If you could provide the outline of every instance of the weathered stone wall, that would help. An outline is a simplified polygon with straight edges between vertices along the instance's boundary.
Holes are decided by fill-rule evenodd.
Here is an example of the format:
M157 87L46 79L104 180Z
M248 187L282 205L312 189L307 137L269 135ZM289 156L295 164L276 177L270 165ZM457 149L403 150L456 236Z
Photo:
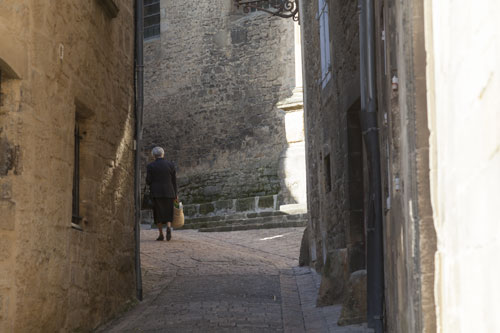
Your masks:
M438 332L500 332L500 321L496 315L500 310L500 304L496 300L500 297L498 256L500 252L500 216L498 205L500 194L500 82L500 63L499 59L500 41L499 28L500 2L492 0L470 3L466 2L454 3L425 0L425 7L427 63L428 113L430 128L431 189L434 221L438 240L437 252L435 258L436 280L435 289Z
M433 257L436 245L429 194L428 136L425 91L425 53L423 33L423 9L421 4L396 4L390 1L374 1L376 36L385 36L385 40L375 37L377 99L380 131L380 146L385 216L384 227L386 324L389 332L434 331L435 325L433 287L434 279L434 264ZM320 59L319 24L315 17L318 10L316 1L301 5L301 19L304 36L305 92L305 114L308 174L308 200L311 220L308 228L311 258L316 267L323 270L324 277L319 300L321 304L341 301L349 274L364 267L364 245L363 200L366 212L369 175L366 166L366 157L362 158L359 122L359 51L357 2L328 1L332 58L332 80L323 88L318 84L321 65ZM391 79L393 75L399 76L400 87L398 92L392 92ZM330 155L331 184L327 184L327 166L324 159Z
M384 222L385 272L385 297L388 332L435 332L436 328L434 293L434 255L436 248L436 239L433 225L429 186L429 162L428 158L429 134L426 112L427 106L426 96L423 3L394 3L390 1L375 1L376 28L375 35L380 36L385 28L385 41L376 38L379 117L381 140L380 149L381 153L384 207L386 217ZM398 89L393 91L391 81L394 76L398 77L399 84Z
M145 114L144 129L145 154L149 154L149 149L156 145L166 147L166 158L174 161L177 166L181 199L186 203L200 203L228 199L277 194L280 190L279 167L279 158L286 145L284 113L276 108L277 102L291 95L294 85L294 38L292 21L273 17L261 12L245 14L233 7L232 1L223 0L204 0L191 4L183 2L162 0L161 4L162 22L161 36L145 43Z
M120 10L116 18L110 19L100 1L49 1L8 0L0 2L0 67L2 72L0 119L0 332L31 332L88 331L121 310L134 297L133 138L134 131L133 104L133 2L129 0L115 1ZM71 228L74 151L74 130L77 113L82 127L81 152L80 213L84 218L81 232Z
M352 209L350 182L354 180L350 172L356 167L350 164L351 140L355 140L360 147L362 133L350 137L348 112L359 113L359 51L357 11L357 2L329 1L330 43L332 66L332 77L325 87L321 87L321 62L319 34L319 22L315 18L318 11L318 1L301 5L301 23L303 35L305 96L304 98L308 179L308 202L310 218L309 229L311 258L318 270L324 268L325 283L330 279L331 285L322 285L320 299L323 304L339 301L343 293L342 286L349 278L349 264L350 250L346 250L349 246L349 228L354 217ZM357 218L362 220L362 181L357 189L361 197L361 205ZM359 177L363 166L357 165ZM361 151L359 146L355 152L360 156ZM337 276L330 268L336 270Z

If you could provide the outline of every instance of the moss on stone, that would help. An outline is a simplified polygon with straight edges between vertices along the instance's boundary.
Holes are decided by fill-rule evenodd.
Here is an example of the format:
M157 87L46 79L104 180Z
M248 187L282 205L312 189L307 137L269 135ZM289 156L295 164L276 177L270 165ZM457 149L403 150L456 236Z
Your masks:
M259 199L258 204L259 208L274 208L274 198L271 194L270 196L265 196L259 197Z
M213 203L202 203L204 204L200 204L199 209L199 214L204 215L211 213L215 211L215 208Z
M240 212L243 211L250 211L255 209L255 198L253 197L249 198L237 199L236 202L236 211Z

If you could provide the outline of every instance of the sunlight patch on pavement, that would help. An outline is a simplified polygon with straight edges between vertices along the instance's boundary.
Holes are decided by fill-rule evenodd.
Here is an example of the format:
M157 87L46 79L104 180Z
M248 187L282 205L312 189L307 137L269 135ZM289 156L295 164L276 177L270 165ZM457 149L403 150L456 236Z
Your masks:
M277 238L284 237L284 233L283 235L278 235L270 237L268 237L260 239L262 241L267 240L271 240Z

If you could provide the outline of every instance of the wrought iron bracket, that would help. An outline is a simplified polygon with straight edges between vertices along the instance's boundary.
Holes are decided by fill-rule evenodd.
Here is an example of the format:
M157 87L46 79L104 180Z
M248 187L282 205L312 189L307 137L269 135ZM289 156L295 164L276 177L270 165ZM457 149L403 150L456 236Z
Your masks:
M253 9L269 13L273 16L277 16L283 18L291 18L295 21L299 21L299 6L298 4L299 0L234 0L235 4L238 8L242 8L244 13L249 13Z

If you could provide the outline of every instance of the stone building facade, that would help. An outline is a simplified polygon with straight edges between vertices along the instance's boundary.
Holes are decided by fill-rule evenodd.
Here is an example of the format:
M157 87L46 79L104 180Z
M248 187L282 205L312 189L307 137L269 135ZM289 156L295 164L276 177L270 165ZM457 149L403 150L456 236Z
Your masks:
M499 136L500 100L493 92L498 90L498 47L500 42L497 21L500 5L488 0L478 6L462 2L458 4L430 0L409 2L384 0L360 1L372 8L373 63L362 56L369 52L359 23L366 13L359 9L357 3L333 0L301 2L300 14L303 37L305 121L308 181L309 225L304 236L302 260L320 270L323 276L319 304L343 303L343 313L339 323L384 320L380 332L493 332L499 329L497 320L484 314L496 313L497 304L489 301L499 296L497 283L499 271L494 263L499 244L497 237L499 216L494 201L498 201L500 184ZM370 245L371 221L375 196L380 196L382 261L375 261ZM375 263L383 268L383 281L378 287L383 291L382 316L378 316L370 309L372 278L370 271ZM363 110L369 107L368 78L363 76L370 64L374 70L376 125L365 129ZM374 130L379 134L376 143L380 158L379 172L372 172L373 154L366 135ZM331 66L325 72L324 57L331 59ZM375 178L381 182L375 193L372 187Z
M363 233L363 161L361 153L361 132L359 126L360 95L359 90L359 57L358 24L356 20L340 19L344 17L356 18L357 4L351 3L340 8L338 3L331 3L329 13L332 24L330 30L331 40L337 41L332 53L331 79L323 85L321 79L320 23L315 18L319 10L317 1L302 7L300 12L303 32L305 99L305 119L307 152L308 184L308 200L310 208L310 220L309 231L311 250L310 257L316 268L321 271L324 266L330 266L330 259L347 263L347 258L357 256L356 244L364 247L364 239L348 241L347 228L349 220L361 227L359 232ZM361 258L357 267L352 266L353 272L363 268L365 259ZM339 290L332 297L337 300L342 294L342 287L339 283ZM331 43L325 46L332 49Z
M110 1L49 1L8 0L0 2L0 239L0 332L30 332L89 331L121 310L135 298L133 177L134 101L134 17L133 2L128 0Z
M187 207L186 214L209 214L216 210L228 210L235 209L233 200L243 198L252 202L259 198L270 202L270 206L275 208L284 203L305 203L305 194L301 197L290 195L285 185L292 183L297 187L305 186L305 181L298 185L293 180L286 183L284 165L295 158L297 149L286 150L301 141L302 155L297 168L305 175L304 149L303 128L295 136L286 129L286 118L302 124L301 95L299 106L285 101L300 84L296 78L295 60L294 23L290 20L283 20L258 11L246 15L229 0L204 0L192 5L176 1L160 0L157 9L160 17L158 34L145 40L145 60L144 155L149 158L151 148L157 145L165 147L167 159L173 160L176 165L181 200L186 204L198 204ZM282 110L276 105L282 101ZM293 120L292 113L296 115L297 121Z
M435 273L434 255L436 251L437 242L430 196L429 175L429 134L427 112L425 61L424 12L423 2L408 4L385 1L375 2L376 31L375 36L384 35L385 39L376 38L377 61L378 121L380 125L381 140L380 145L383 186L382 191L385 215L384 224L385 289L386 323L388 331L393 332L403 331L436 332L436 320L434 291ZM397 87L392 84L397 81Z
M332 0L321 0L302 5L300 13L304 38L305 104L305 117L308 175L308 198L311 218L308 230L310 264L322 272L324 278L319 296L320 304L343 303L344 307L340 323L377 320L383 312L385 329L389 332L432 332L436 329L434 291L434 257L436 242L430 199L428 164L429 134L427 121L424 32L422 3L405 4L392 1L368 1L373 4L376 105L378 126L363 129L363 97L361 88L368 83L360 80L360 21L358 3ZM381 238L383 245L375 255L370 245L370 233L374 232L372 219L377 210L373 195L381 195L380 208L382 221ZM377 148L380 153L380 174L374 175L367 134L378 129ZM384 308L376 315L370 307L371 298L370 287L383 291ZM326 46L331 57L331 79L322 84L322 51ZM318 17L322 10L319 6L326 6L329 35L328 43L322 43L322 24ZM372 265L382 266L384 275L380 285L373 287ZM372 188L375 176L380 182L380 190ZM399 87L392 89L393 78L399 78ZM385 258L377 262L376 256Z
M360 105L359 80L359 50L357 14L357 2L346 3L342 6L336 2L329 2L329 18L331 25L329 33L331 37L329 44L321 44L320 21L316 19L321 3L316 0L307 5L301 5L300 9L304 56L305 124L306 131L308 200L310 221L307 231L309 239L311 264L324 273L320 304L328 304L332 302L341 302L350 274L365 269L363 211L363 162L359 116ZM331 74L327 82L322 83L322 58L320 44L331 51ZM336 41L332 49L331 41Z

